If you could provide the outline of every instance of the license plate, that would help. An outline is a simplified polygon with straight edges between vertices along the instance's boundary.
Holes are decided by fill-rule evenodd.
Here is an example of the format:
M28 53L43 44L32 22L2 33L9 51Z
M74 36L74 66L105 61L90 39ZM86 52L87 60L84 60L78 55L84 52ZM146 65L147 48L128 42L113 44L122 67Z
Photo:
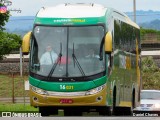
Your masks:
M145 110L143 111L148 110L151 108L141 108L141 110Z
M73 100L71 99L60 99L60 103L64 104L65 103L72 104L73 102Z

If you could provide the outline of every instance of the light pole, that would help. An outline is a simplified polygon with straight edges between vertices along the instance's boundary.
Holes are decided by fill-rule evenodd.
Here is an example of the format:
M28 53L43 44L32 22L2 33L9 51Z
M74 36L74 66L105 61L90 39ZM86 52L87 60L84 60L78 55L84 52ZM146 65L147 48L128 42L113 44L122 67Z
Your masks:
M134 21L136 24L136 0L133 0L133 7L134 17Z

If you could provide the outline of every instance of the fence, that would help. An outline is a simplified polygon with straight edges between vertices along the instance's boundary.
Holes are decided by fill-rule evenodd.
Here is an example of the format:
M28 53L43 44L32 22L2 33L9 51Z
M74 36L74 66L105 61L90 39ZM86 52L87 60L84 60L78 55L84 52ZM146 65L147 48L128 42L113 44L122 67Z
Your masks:
M151 34L146 34L142 36L141 35L141 40L142 44L145 43L160 43L160 35L159 34L155 34L149 33Z
M23 98L25 97L15 97L14 99L14 103L30 103L30 98L28 97ZM0 103L13 103L13 98L0 98Z
M18 76L16 71L12 71L7 74L0 74L0 102L2 102L16 103L18 102L23 103L21 102L25 103L27 102L28 104L29 91L24 89L25 87L24 82L25 84L25 80L28 80L28 76L21 77L19 74ZM23 101L22 99L23 97Z

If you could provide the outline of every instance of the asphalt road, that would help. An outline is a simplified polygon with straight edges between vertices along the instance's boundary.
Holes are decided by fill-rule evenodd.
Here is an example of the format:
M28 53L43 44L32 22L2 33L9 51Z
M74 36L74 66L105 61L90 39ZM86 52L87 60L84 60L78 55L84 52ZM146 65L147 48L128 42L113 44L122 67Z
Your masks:
M21 119L26 120L118 120L116 119L121 120L159 120L160 118L160 117L53 117L55 118L51 117L42 117L34 118L36 117L30 118L21 118L17 117L19 118L15 117L10 118L6 117L8 118L0 118L0 120L23 120Z

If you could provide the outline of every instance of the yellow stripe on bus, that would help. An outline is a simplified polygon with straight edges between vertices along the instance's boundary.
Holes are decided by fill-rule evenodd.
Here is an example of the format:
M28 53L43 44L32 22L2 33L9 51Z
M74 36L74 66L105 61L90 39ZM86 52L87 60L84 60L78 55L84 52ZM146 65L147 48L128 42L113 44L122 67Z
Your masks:
M119 106L123 106L130 107L132 106L132 103L127 101L121 101L119 105Z

